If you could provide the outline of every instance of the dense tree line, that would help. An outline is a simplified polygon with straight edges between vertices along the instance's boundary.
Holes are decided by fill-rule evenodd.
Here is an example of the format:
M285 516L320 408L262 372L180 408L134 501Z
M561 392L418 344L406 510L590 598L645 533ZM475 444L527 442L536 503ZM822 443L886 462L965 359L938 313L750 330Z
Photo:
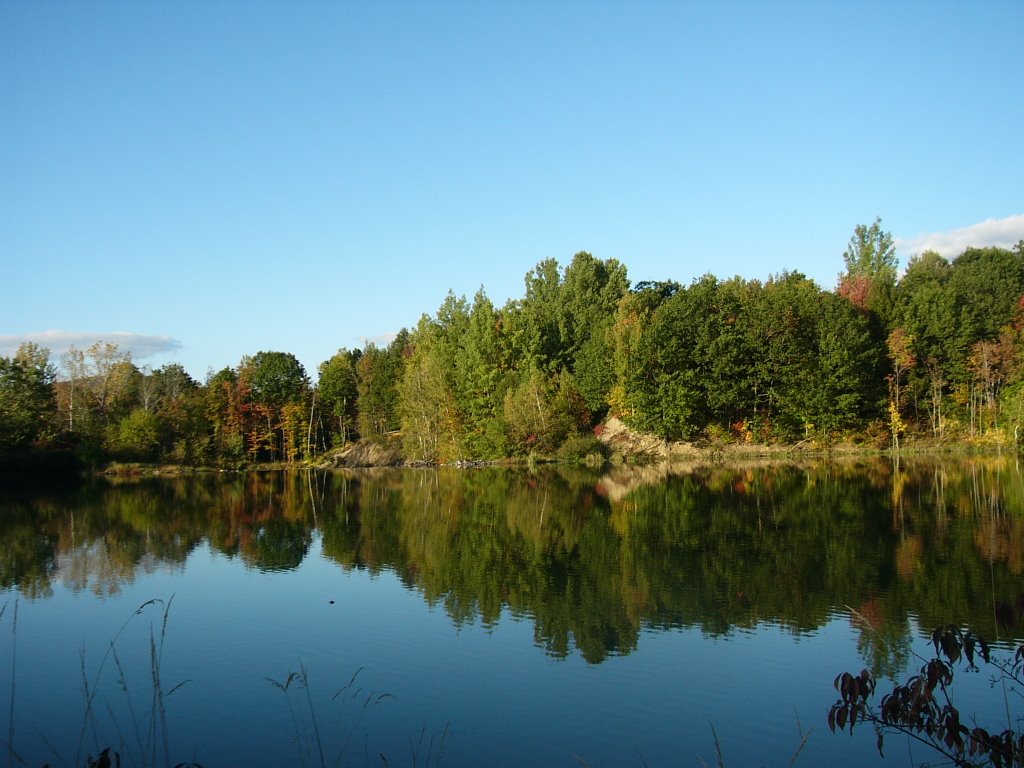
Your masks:
M876 222L854 229L835 291L825 290L798 272L785 272L764 281L706 275L685 286L672 281L630 283L625 265L579 252L564 269L550 258L526 274L524 296L497 308L482 289L470 300L450 294L433 315L426 315L387 345L340 351L319 366L316 383L289 352L261 351L196 382L179 364L142 368L111 343L69 350L55 367L45 349L26 344L11 358L0 358L0 448L66 444L87 458L113 457L222 465L306 460L353 441L400 435L407 460L429 462L571 452L587 441L606 416L617 416L635 428L669 439L764 442L867 440L899 446L904 434L940 440L1017 440L1024 417L1024 368L1021 355L1024 320L1024 242L1012 249L970 248L951 261L931 251L914 257L899 278L892 239Z

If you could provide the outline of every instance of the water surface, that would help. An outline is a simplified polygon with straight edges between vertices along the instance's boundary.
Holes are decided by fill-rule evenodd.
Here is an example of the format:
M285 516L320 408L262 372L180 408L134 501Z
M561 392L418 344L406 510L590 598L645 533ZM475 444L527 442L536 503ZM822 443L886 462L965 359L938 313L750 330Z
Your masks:
M726 766L786 765L803 742L797 765L907 765L907 743L892 741L883 761L871 732L832 736L825 723L836 673L868 667L884 680L918 667L932 626L951 622L971 625L1006 649L1024 634L1024 479L1014 459L993 458L968 462L823 464L618 470L605 476L574 470L443 469L323 473L259 473L93 483L68 496L28 491L0 502L0 606L0 701L13 701L13 732L6 711L0 721L24 764L82 765L86 754L113 745L131 764L162 763L186 761L214 765L716 765L720 748ZM955 684L959 706L989 724L1000 712L984 674L961 674Z

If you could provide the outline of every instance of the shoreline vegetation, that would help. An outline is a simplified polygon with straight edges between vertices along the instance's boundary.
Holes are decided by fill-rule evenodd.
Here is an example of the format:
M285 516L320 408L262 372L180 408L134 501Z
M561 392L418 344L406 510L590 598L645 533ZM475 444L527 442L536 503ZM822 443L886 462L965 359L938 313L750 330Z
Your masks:
M783 272L764 281L706 275L685 286L673 280L629 282L625 264L580 251L564 269L553 258L541 262L525 275L525 295L498 308L481 288L471 300L451 294L411 329L401 329L388 345L341 350L318 366L315 384L292 353L263 350L195 381L180 364L138 366L117 344L98 342L84 351L71 347L54 363L48 350L28 342L0 362L0 465L0 475L16 479L76 462L94 470L138 465L218 468L477 465L553 461L589 464L778 455L965 450L1016 450L1024 429L1024 240L1013 248L969 248L952 261L932 252L915 255L900 276L892 238L877 221L854 228L835 290L824 289L798 272Z
M1018 452L1017 445L998 443L943 442L924 440L904 443L897 452L891 448L849 443L823 445L807 440L789 444L709 443L673 442L633 430L613 417L606 422L600 438L585 443L588 453L571 456L548 455L473 461L459 460L445 463L407 460L402 452L401 434L396 433L377 440L361 440L303 463L265 462L228 468L211 465L189 465L136 461L119 461L87 466L68 450L9 451L0 454L0 485L62 481L71 484L79 477L89 474L113 477L171 477L194 474L255 471L346 470L391 468L396 469L508 467L519 468L543 464L583 465L595 470L636 469L667 473L709 466L741 466L827 460L835 461L889 458L893 460L943 456L960 457Z

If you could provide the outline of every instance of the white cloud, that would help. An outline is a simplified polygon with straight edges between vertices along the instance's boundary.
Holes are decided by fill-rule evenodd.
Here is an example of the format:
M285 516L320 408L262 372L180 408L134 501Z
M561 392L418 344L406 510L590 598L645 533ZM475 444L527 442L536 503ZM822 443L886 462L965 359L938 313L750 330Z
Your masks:
M1024 238L1024 213L1000 219L991 219L966 227L943 232L930 233L911 238L895 238L894 243L899 252L909 255L922 253L931 249L948 258L954 258L962 253L969 247L982 247L993 246L1005 248L1011 248Z
M360 342L364 348L368 343L381 348L387 347L398 336L398 332L389 332L370 337L360 337Z
M0 355L11 356L23 342L32 342L50 350L51 358L55 360L71 346L84 350L96 342L108 342L116 344L120 350L130 352L133 359L144 359L151 356L175 351L181 348L181 342L171 337L149 335L119 331L104 333L73 332L58 330L51 330L42 332L14 335L0 335Z

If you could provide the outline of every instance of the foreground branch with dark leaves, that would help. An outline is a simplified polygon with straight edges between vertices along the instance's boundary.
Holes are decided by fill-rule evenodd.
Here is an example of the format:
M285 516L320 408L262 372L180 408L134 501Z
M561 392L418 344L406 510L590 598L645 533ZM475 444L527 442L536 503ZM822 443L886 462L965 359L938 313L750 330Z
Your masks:
M892 733L903 734L935 750L956 765L961 767L990 766L997 768L1021 768L1024 764L1024 734L1019 729L1020 717L1011 718L1007 711L1008 724L1004 730L993 732L979 726L970 728L962 723L959 711L952 703L949 692L954 676L954 666L963 659L970 670L977 670L976 658L997 670L997 679L1012 683L1024 688L1024 644L1018 648L1011 661L992 658L987 642L972 631L948 625L937 629L931 634L936 656L924 664L919 672L883 698L877 709L869 703L877 686L873 675L866 669L855 675L845 672L836 677L834 685L840 697L828 712L828 724L832 731L848 729L851 734L858 724L871 723L876 732L879 753L883 755L884 736Z

